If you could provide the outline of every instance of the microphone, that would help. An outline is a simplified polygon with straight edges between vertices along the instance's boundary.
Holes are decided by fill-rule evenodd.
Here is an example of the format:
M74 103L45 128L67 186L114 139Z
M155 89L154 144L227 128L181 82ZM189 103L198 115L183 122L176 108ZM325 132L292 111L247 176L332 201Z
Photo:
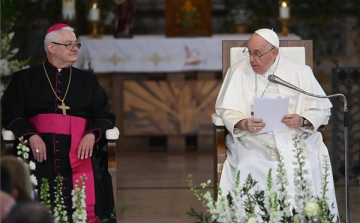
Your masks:
M344 108L344 125L345 153L345 186L346 218L346 223L348 223L350 215L349 211L350 207L349 198L349 171L348 152L349 154L348 147L348 113L347 102L346 97L342 94L323 95L319 95L307 92L283 80L277 76L273 74L272 74L268 76L268 80L273 83L279 84L286 87L307 95L310 96L320 98L326 98L339 97L339 96L343 98Z
M340 96L344 98L344 102L347 107L346 99L344 95L343 94L325 95L319 95L307 92L292 84L285 81L277 76L273 74L272 74L268 76L268 80L273 83L279 84L286 87L302 93L307 95L319 98L327 98L336 97Z

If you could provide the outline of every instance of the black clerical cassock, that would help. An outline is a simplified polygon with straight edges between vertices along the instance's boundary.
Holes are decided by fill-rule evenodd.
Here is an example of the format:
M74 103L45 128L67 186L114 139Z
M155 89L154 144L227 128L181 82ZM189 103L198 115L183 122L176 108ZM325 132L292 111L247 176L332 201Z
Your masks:
M96 76L89 72L70 67L59 70L47 61L40 65L22 70L13 74L12 79L2 98L3 118L4 127L12 131L17 138L22 137L26 139L35 134L39 134L46 144L47 159L43 163L36 162L31 152L30 159L36 163L35 175L38 181L38 191L40 191L41 179L46 177L49 181L52 201L55 186L54 180L58 174L63 178L63 198L71 220L72 208L71 191L74 187L75 182L84 172L87 176L86 187L86 200L88 216L88 220L109 218L114 213L114 204L111 177L107 170L107 154L101 149L105 142L105 131L114 127L115 117L109 110L108 99ZM80 160L77 156L77 151L81 138L89 132L95 133L96 144L91 158ZM13 152L16 153L16 144Z

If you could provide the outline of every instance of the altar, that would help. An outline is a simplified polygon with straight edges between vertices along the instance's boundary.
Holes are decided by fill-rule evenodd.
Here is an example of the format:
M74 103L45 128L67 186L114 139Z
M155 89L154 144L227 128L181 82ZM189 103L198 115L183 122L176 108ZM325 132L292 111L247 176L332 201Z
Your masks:
M96 39L81 35L78 40L82 45L78 55L78 60L73 66L83 69L91 69L96 73L101 83L107 92L110 100L111 110L116 114L116 124L121 133L118 145L118 150L127 151L132 151L136 148L142 151L162 151L167 148L171 148L171 151L212 151L213 145L213 126L211 120L211 115L214 111L214 104L222 83L222 40L247 40L251 34L238 34L214 35L210 37L201 37L167 38L163 36L135 36L130 39L115 39L109 35ZM295 35L290 35L279 39L297 40L301 38Z
M73 66L83 69L89 69L89 65L95 73L122 73L127 72L136 73L143 72L147 73L160 72L165 72L169 73L174 72L199 71L220 71L222 67L221 63L222 53L222 40L248 40L251 34L219 34L209 37L181 37L167 38L161 35L153 35L135 36L130 39L125 38L119 39L115 39L111 36L102 36L99 38L92 38L88 36L80 36L78 40L82 45L78 55L78 60ZM301 38L293 34L286 36L279 36L283 40L297 40Z

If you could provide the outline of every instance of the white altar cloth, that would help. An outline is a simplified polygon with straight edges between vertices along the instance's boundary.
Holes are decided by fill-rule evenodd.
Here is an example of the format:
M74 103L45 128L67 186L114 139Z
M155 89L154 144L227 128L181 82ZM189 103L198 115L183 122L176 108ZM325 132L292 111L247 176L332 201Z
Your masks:
M167 38L163 36L143 35L145 36L135 36L130 39L116 39L111 36L105 36L95 39L88 36L80 36L78 40L82 45L78 55L78 61L73 65L81 69L89 69L89 63L91 68L96 73L147 72L170 72L193 71L220 71L222 68L222 40L248 40L251 34L232 34L220 35L221 34L208 37L189 37ZM288 36L280 36L280 40L299 40L301 37L291 34Z

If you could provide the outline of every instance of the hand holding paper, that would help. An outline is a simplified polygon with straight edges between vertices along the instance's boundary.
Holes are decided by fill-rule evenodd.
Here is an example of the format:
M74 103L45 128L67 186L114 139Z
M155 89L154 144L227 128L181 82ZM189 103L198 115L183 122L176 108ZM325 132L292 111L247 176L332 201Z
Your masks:
M266 126L258 133L262 133L271 131L275 131L287 128L285 124L281 122L282 118L286 115L288 114L289 100L289 98L279 98L275 99L267 98L255 97L254 102L254 117L263 119L263 122L267 123L266 124Z

